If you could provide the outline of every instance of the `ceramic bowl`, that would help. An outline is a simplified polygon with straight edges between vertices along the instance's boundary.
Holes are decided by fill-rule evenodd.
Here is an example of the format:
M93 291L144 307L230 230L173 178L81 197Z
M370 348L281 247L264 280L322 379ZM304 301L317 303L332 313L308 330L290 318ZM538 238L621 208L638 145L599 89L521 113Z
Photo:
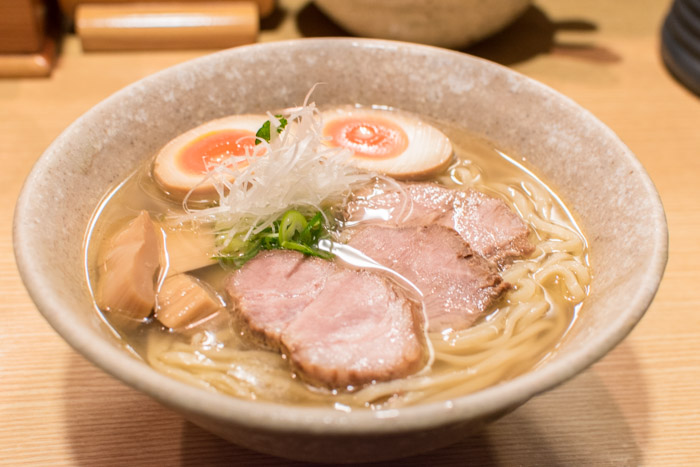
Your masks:
M501 66L460 53L421 45L366 39L307 39L235 48L184 63L141 80L106 99L69 126L42 155L26 181L15 210L14 245L19 271L38 309L61 336L81 354L108 373L175 410L194 423L242 446L279 456L316 461L358 461L396 458L446 446L581 372L617 345L641 318L657 290L667 258L667 226L658 193L638 160L611 130L576 103L541 84ZM593 280L579 320L555 357L533 371L493 387L443 403L432 403L378 413L360 410L349 413L319 408L304 408L240 400L193 387L160 374L126 351L97 314L86 284L83 241L90 218L103 195L174 136L205 121L222 116L298 105L312 86L321 81L313 95L317 104L383 104L460 125L510 151L525 156L532 168L555 188L562 199L574 210L589 241Z
M497 32L505 27L522 14L531 2L530 0L392 0L315 0L315 5L336 23L347 31L358 36L407 41L452 48L464 47Z

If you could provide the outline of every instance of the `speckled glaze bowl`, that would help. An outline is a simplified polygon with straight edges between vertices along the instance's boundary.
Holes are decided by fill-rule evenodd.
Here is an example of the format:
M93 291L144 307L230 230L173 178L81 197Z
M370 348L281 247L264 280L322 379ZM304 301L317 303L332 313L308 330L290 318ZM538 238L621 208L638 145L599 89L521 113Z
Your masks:
M14 228L15 252L20 273L38 309L66 341L101 369L177 411L195 423L235 443L275 455L304 460L342 462L398 458L448 445L586 369L623 339L643 315L656 291L667 260L667 226L658 193L637 159L609 128L569 99L536 82L499 65L456 52L406 43L355 39L312 39L247 46L224 51L173 67L138 82L104 100L67 128L43 154L27 179L17 204ZM162 375L126 351L95 312L86 283L83 242L88 221L102 196L175 135L208 120L226 115L299 105L310 88L317 82L328 83L313 92L318 104L364 103L393 106L463 126L497 144L501 148L523 156L577 214L590 243L590 258L595 276L578 322L555 358L531 372L491 388L444 403L433 403L377 413L359 410L352 413L246 401L207 392Z
M526 10L532 0L351 0L314 0L316 5L335 22L350 33L359 36L415 42L443 47L456 48L464 47L497 32L507 26Z

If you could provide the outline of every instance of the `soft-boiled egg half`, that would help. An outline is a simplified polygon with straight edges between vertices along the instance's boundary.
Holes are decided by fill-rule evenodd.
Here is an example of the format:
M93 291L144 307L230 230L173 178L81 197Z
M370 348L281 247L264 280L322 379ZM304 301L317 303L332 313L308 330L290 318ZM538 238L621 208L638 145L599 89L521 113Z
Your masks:
M154 179L169 196L182 201L189 192L191 200L202 200L213 199L216 194L213 179L207 177L207 173L214 167L228 161L240 169L248 165L246 154L253 155L255 146L256 132L268 118L264 115L246 114L229 116L207 122L178 136L166 144L155 157L153 168ZM258 147L256 154L261 155L264 151L264 147Z
M356 166L371 171L388 175L400 179L418 179L428 177L446 168L451 161L453 150L449 139L435 127L407 113L387 109L346 106L322 112L324 143L329 146L346 148L353 153L350 162Z

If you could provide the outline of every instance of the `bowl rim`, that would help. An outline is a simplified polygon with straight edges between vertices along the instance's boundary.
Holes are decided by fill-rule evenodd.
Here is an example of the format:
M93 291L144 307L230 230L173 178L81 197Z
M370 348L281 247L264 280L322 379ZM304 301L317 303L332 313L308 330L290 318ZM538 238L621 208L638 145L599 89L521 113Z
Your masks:
M623 340L645 313L657 291L668 258L668 231L664 210L656 188L640 162L611 129L572 100L547 86L504 66L462 53L430 46L386 40L354 38L309 38L249 45L226 50L196 58L165 69L139 80L116 92L97 104L68 126L51 144L37 161L24 183L15 208L13 227L13 242L17 266L22 280L37 308L58 334L78 352L98 367L121 381L170 407L186 411L201 420L211 419L229 423L235 422L238 426L280 433L308 433L330 435L355 434L394 434L456 423L516 407L536 395L563 383L593 364ZM195 387L162 374L104 340L97 332L88 326L74 325L63 318L64 312L60 296L32 259L31 244L22 240L32 228L31 210L34 186L39 182L39 174L51 159L59 157L61 142L77 135L77 128L91 119L99 110L115 104L134 87L152 84L182 69L200 66L224 56L233 61L240 55L263 53L269 49L302 49L321 45L333 47L356 47L362 49L384 49L402 52L419 51L429 54L441 54L454 60L471 60L487 67L494 67L551 96L559 102L585 114L587 118L604 136L622 149L629 162L638 169L644 187L654 205L645 221L654 231L654 247L648 259L646 272L636 294L630 298L629 305L601 332L591 339L587 347L579 349L515 378L467 395L440 402L436 402L380 411L356 410L347 413L329 408L298 407L268 402L243 400Z

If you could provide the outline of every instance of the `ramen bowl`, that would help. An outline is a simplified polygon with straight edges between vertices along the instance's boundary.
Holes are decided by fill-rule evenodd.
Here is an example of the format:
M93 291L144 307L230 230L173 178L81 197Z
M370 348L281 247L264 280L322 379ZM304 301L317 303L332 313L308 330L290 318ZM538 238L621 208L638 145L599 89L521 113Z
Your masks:
M638 160L611 130L574 102L543 85L499 65L463 54L427 46L369 39L310 39L240 47L207 56L162 71L113 94L70 125L41 156L27 179L16 206L14 244L19 271L36 306L52 326L75 350L106 372L182 414L188 420L239 445L270 454L309 461L361 461L399 458L448 445L578 374L606 354L626 336L643 315L657 290L667 260L667 226L658 193ZM243 400L201 389L160 374L128 351L95 310L87 283L83 240L93 213L105 194L173 137L201 123L222 116L298 105L317 82L312 100L326 105L356 103L392 106L440 121L453 122L513 153L526 156L529 167L546 181L573 211L588 240L593 279L575 324L554 356L530 372L480 391L444 401L382 411L354 410L350 412Z

